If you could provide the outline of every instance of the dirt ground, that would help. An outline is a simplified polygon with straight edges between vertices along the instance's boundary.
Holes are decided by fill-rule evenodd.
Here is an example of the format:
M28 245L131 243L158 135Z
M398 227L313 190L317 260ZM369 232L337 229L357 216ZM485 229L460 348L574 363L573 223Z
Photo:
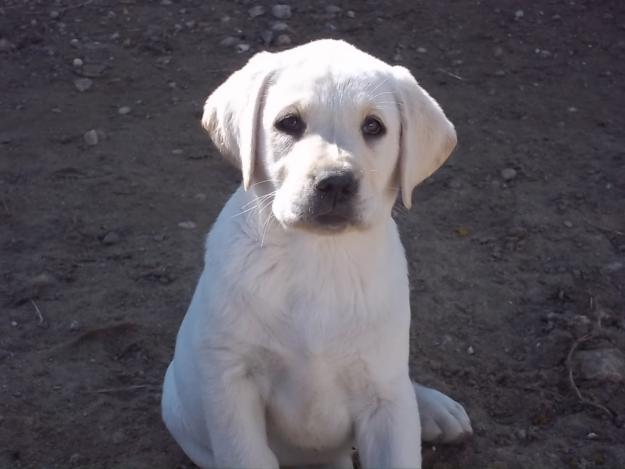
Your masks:
M277 49L323 37L341 37L385 60L406 65L441 104L458 129L459 147L444 168L416 190L413 211L399 211L398 219L409 260L413 296L412 369L415 378L439 388L464 403L474 422L475 437L460 447L424 446L426 468L625 468L625 174L625 3L618 1L355 1L293 1L287 30L268 34L274 21L268 2L180 0L1 0L0 13L0 468L160 468L193 467L169 436L159 417L160 382L173 350L175 335L202 267L202 240L240 177L213 149L198 122L208 93L257 50ZM248 9L263 4L267 12L251 19Z

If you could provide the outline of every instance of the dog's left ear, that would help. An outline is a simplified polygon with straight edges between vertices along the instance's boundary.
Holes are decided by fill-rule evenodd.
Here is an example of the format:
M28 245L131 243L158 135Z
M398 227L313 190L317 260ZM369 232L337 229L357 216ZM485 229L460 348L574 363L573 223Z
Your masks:
M252 57L244 67L234 73L209 96L205 104L202 120L202 124L221 153L242 172L244 190L248 190L253 179L253 172L256 161L260 114L263 100L268 81L273 69L271 59L274 54L262 52Z
M457 141L456 134L453 124L449 121L436 101L420 86L412 75L406 68L399 66L393 66L393 72L396 83L396 89L401 117L401 134L399 162L399 175L403 205L409 209L412 205L412 194L414 187L435 172L447 159L453 150Z

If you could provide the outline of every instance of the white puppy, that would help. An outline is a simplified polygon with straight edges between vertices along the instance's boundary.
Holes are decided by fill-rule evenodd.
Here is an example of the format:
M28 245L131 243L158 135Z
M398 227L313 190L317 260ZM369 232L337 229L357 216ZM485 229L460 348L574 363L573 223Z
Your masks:
M391 211L399 191L405 207L410 207L413 188L445 162L457 142L454 129L437 104L404 68L390 66L341 41L321 40L277 54L259 53L208 97L202 122L220 151L241 169L243 182L221 212L206 241L205 267L177 338L174 358L165 375L161 412L168 429L189 457L201 467L236 468L275 468L282 466L352 467L351 448L356 445L363 468L416 468L421 466L421 440L449 442L458 441L473 432L463 407L440 392L411 383L408 366L410 310L406 259Z

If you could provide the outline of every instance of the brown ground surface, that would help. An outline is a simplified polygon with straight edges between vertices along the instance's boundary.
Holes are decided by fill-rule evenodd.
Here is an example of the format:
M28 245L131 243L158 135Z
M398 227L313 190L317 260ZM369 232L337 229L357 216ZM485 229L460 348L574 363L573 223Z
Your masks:
M432 2L336 0L342 12L330 15L326 2L291 2L294 16L287 21L293 44L328 36L344 38L386 60L405 64L441 103L458 129L460 146L447 165L415 193L416 208L399 216L413 283L413 375L451 394L465 404L476 427L475 437L463 447L425 447L427 468L625 468L625 391L617 368L611 377L591 377L600 362L591 356L586 372L579 370L580 350L625 349L625 74L625 4L618 1L512 1ZM0 467L167 468L191 466L160 423L158 385L172 353L175 335L202 266L202 239L240 177L213 150L199 125L201 104L212 89L263 45L259 35L273 22L269 13L250 20L247 10L256 4L244 1L76 0L48 1L2 0L0 9ZM242 54L219 41L233 35L252 47ZM85 92L76 91L74 79L91 74L94 85ZM603 410L580 401L568 376L569 368L582 396L607 407ZM82 135L91 128L101 131L98 145L88 147ZM500 174L507 167L517 172L509 181ZM193 230L178 226L187 220L198 224ZM117 112L122 105L132 107L126 116ZM74 58L82 58L83 67L73 67Z

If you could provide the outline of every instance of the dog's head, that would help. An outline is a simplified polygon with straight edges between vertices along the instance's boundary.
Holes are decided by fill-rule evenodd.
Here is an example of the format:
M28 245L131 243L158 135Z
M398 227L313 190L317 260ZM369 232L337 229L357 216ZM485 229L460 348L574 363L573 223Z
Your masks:
M219 150L242 171L244 189L272 197L272 213L284 227L295 227L320 232L336 232L348 229L364 229L389 217L399 189L404 206L410 208L413 188L440 167L456 145L455 129L438 105L419 85L407 69L389 65L341 41L321 40L275 54L265 52L257 54L240 70L231 75L206 101L202 122Z

